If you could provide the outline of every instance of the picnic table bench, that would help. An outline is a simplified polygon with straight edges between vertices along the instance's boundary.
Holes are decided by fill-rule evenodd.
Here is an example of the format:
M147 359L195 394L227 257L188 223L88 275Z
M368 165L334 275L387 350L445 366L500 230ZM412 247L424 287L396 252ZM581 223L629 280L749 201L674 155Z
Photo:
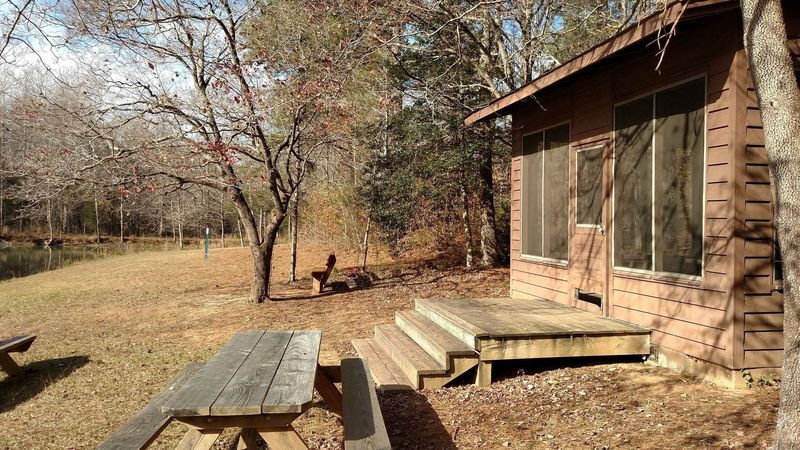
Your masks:
M370 374L367 361L359 358L342 359L341 369L345 450L386 450L391 449L390 443L378 401L373 380Z
M9 353L18 353L27 351L36 338L36 335L28 335L24 336L18 336L8 339L0 341L0 368L10 376L23 374L23 371L10 356Z
M166 427L171 422L172 417L162 412L162 407L174 393L202 364L195 363L187 366L147 405L136 415L98 446L96 450L121 450L146 449Z
M390 448L373 383L364 359L345 359L341 366L321 366L318 362L321 333L317 331L246 331L237 333L204 365L193 365L186 368L138 414L100 445L101 450L146 449L173 419L188 425L189 429L177 448L198 450L211 448L225 428L240 428L238 450L255 449L258 436L267 442L271 449L307 449L306 444L292 426L293 421L311 407L315 388L331 410L342 417L345 424L345 447L349 450L372 449L381 450ZM340 381L344 396L333 383Z

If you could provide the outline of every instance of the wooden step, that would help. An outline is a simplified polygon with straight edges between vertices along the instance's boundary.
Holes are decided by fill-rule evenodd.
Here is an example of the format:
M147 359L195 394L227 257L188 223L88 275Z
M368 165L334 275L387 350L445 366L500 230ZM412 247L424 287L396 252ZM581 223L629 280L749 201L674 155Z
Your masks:
M395 322L398 327L438 362L446 367L448 371L452 370L452 356L477 356L477 352L450 333L425 317L417 311L407 310L397 312L395 316Z
M412 383L415 389L419 389L421 385L420 377L427 375L439 375L446 374L447 368L445 364L441 364L432 357L397 326L393 324L381 325L375 327L375 341L393 360Z
M367 339L357 339L352 341L352 344L359 356L368 360L368 364L373 379L378 389L383 391L402 390L414 390L416 387L405 375L399 367L392 359L371 337Z
M473 349L477 348L477 335L479 330L467 322L455 315L450 313L434 300L428 299L417 299L415 302L415 310L427 319L439 326Z

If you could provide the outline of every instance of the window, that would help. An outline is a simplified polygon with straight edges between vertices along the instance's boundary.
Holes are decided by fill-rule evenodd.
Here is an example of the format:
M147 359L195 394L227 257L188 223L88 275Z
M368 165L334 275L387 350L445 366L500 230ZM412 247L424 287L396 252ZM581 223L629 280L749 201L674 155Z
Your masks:
M600 225L602 222L603 197L602 186L603 164L603 147L591 148L577 151L577 188L576 211L576 223L579 225Z
M564 261L568 258L569 153L569 125L566 124L523 136L522 201L522 254Z
M614 265L618 267L690 275L701 275L703 243L702 235L703 221L705 150L705 79L699 79L617 107L615 111L614 221Z

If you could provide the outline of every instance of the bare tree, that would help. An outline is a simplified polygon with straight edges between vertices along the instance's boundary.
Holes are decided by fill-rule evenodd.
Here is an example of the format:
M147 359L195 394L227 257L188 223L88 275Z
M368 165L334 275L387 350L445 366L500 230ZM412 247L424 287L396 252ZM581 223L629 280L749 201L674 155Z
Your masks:
M779 450L800 448L800 296L796 290L800 275L800 228L796 227L800 220L800 147L797 140L800 132L800 92L787 43L786 27L780 0L743 0L741 4L744 28L744 44L747 51L750 67L761 110L775 209L775 219L777 232L784 263L784 350L783 371L777 430L774 448Z

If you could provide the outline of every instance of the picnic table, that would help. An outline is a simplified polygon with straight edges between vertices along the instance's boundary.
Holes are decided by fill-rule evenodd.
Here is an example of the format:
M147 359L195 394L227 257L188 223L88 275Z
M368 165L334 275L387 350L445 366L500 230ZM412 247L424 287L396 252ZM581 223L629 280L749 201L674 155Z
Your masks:
M201 368L185 381L163 405L161 412L189 426L190 430L179 444L178 449L210 449L225 428L241 428L239 449L255 449L257 436L261 436L272 449L307 449L306 444L291 425L293 421L311 407L315 386L323 398L335 412L341 413L342 401L341 394L326 373L320 369L318 361L321 336L320 331L244 331L236 334Z

